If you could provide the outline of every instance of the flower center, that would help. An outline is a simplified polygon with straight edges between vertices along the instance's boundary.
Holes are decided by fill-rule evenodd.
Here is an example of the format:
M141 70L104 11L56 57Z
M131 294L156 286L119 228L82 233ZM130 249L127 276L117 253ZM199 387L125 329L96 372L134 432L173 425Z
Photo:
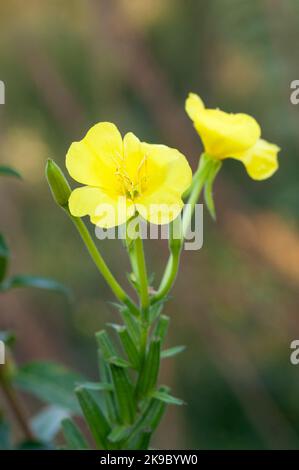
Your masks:
M148 157L144 156L137 167L137 168L129 170L126 165L125 161L123 160L117 165L115 173L119 186L119 190L121 194L130 199L133 200L140 196L145 190L147 185L147 158Z

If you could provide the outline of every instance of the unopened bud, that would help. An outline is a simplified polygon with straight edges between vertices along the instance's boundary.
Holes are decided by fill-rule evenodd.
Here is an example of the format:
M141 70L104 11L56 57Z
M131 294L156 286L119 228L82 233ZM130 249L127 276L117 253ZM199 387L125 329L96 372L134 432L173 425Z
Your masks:
M51 192L56 203L60 206L64 208L68 208L68 200L71 193L71 189L69 184L62 171L56 163L52 160L48 159L45 172L46 176Z

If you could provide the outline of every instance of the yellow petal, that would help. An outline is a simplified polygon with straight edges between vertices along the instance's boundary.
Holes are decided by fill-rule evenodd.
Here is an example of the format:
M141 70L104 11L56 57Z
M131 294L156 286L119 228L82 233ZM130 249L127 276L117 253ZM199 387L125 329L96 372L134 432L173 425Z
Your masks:
M199 96L193 93L189 93L188 97L185 104L185 109L188 115L193 122L195 121L199 114L203 111L205 107L203 102Z
M141 170L142 161L144 156L142 153L141 144L138 138L137 138L131 131L124 136L124 140L123 144L124 146L124 158L125 168L133 184L136 184Z
M66 166L70 175L77 181L83 184L105 188L107 185L113 185L116 164L118 160L123 157L123 146L121 136L117 128L114 124L107 122L101 122L92 127L81 141L73 143L69 149L66 158Z
M135 210L134 204L129 200L124 197L113 197L109 194L99 188L85 186L74 190L69 199L69 208L72 215L78 217L89 215L92 223L104 228L109 228L123 224L134 214Z
M202 140L206 153L213 157L221 159L233 156L235 154L246 151L255 144L260 137L261 133L260 127L254 118L246 114L233 114L227 113L218 109L204 109L200 98L193 94L186 100L186 110L193 121L194 125Z
M255 180L262 180L266 179L270 177L277 171L278 167L278 153L281 149L276 145L268 142L260 138L254 147L253 147L242 156L239 159L243 162L250 177Z
M190 185L192 180L192 171L185 157L178 150L162 145L155 145L143 143L141 145L142 151L147 158L146 162L147 166L146 171L147 177L146 188L142 195L135 201L138 212L147 220L156 224L163 224L168 223L176 217L182 209L183 205L181 197L182 195Z
M192 171L188 162L185 156L177 150L163 145L159 145L142 143L141 147L144 155L146 155L147 161L147 188L144 194L152 194L157 188L164 187L167 192L167 188L176 192L180 197L190 185L192 180Z
M169 223L177 217L181 211L184 205L182 199L178 196L177 192L170 189L166 189L165 187L162 187L150 195L145 196L141 196L136 202L135 206L138 213L146 220L151 223L159 225L165 224Z

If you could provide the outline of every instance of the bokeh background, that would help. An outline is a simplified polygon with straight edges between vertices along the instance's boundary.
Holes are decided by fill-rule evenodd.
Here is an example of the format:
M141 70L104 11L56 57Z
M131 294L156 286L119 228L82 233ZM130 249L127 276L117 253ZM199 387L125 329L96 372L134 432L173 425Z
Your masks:
M299 283L298 140L299 108L290 103L290 82L298 78L299 3L294 0L104 0L73 1L3 0L1 4L0 31L0 79L6 83L6 104L0 107L0 161L18 168L24 181L0 178L1 232L5 233L13 253L11 272L23 272L56 278L74 290L75 303L70 306L62 296L36 290L15 290L0 297L0 328L10 328L17 332L17 357L20 363L35 359L57 360L93 378L97 376L94 332L117 315L108 302L112 296L91 262L70 222L53 203L44 176L45 161L50 156L63 166L66 151L72 141L80 139L91 125L102 120L114 121L124 133L132 129L142 140L175 146L185 153L195 169L200 151L200 142L184 112L184 100L190 90L200 94L208 105L234 112L243 111L254 115L262 125L264 138L281 145L280 170L274 177L263 183L252 182L238 162L227 161L216 183L217 223L213 223L205 212L204 247L198 252L184 252L179 278L166 311L172 319L168 345L185 344L189 347L183 355L164 361L161 381L171 384L174 395L184 398L189 405L170 409L158 433L155 445L160 448L251 449L299 447L299 368L290 364L290 342L299 337L298 287ZM125 252L118 241L101 242L102 252L118 277L126 284L125 271L129 269ZM162 271L162 260L167 259L167 243L160 241L146 246L150 270L156 273L156 283Z

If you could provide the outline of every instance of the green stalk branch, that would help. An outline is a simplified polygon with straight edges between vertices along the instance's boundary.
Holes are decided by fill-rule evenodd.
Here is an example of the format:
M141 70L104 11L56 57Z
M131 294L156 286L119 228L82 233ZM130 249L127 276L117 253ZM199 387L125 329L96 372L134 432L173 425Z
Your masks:
M152 300L152 304L166 297L171 290L177 276L180 262L180 257L184 241L193 216L194 210L206 181L211 167L212 162L208 159L204 159L204 153L200 160L199 167L195 174L190 188L185 195L189 195L183 215L182 226L182 233L180 239L174 239L173 235L173 230L171 230L169 244L170 255L158 290Z
M172 252L170 254L164 274L157 293L155 295L152 301L154 303L166 297L171 290L174 283L176 279L179 267L180 261L180 257L181 249L180 251Z
M129 309L137 316L139 316L139 311L134 303L120 285L115 278L108 267L97 248L84 222L80 218L74 217L67 211L68 214L73 222L79 233L91 257L95 264L114 294L118 300L128 306Z
M146 266L142 240L140 236L138 236L135 241L135 253L139 279L138 278L139 283L140 295L140 300L141 308L145 313L149 306L149 301L148 282Z

